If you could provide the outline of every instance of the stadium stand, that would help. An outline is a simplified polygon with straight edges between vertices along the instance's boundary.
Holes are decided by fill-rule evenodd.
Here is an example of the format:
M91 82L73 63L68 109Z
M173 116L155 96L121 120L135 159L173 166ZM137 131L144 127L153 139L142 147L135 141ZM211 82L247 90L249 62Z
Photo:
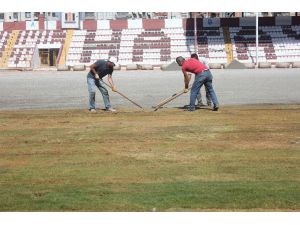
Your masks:
M269 62L273 63L280 62L289 62L300 61L300 26L261 26L259 30L259 42L258 53L260 62ZM255 27L230 27L230 33L232 41L233 41L234 57L235 58L242 62L255 62L256 53L255 32Z
M110 30L96 30L92 31L88 30L80 31L74 31L67 58L67 64L72 66L76 64L79 65L84 65L89 64L100 58L107 58L111 56L118 57L119 53L121 37L121 31L117 30Z
M0 67L3 67L6 49L7 44L10 37L11 32L4 31L0 31L0 51L1 49L0 54Z
M47 62L43 65L53 66L62 65L70 66L83 65L87 66L99 58L106 59L111 56L117 57L121 66L133 64L158 66L171 63L180 55L188 57L195 52L194 19L124 19L122 20L93 20L81 21L80 29L62 29L62 21L55 21L46 26L43 21L4 23L0 32L0 67L17 68L31 68L43 64L42 54L45 49L56 49L54 63ZM209 63L219 68L219 64L227 64L235 60L252 66L256 59L256 31L254 18L198 18L197 23L197 51L200 57L206 58ZM259 41L258 50L259 62L275 64L279 62L291 63L300 61L300 19L296 17L287 17L281 18L273 17L263 18L259 19Z
M272 36L274 47L278 60L276 61L281 62L291 62L300 61L300 26L281 26L279 27L272 27L276 29L269 31L271 36ZM275 32L273 31L276 30Z
M64 44L66 31L57 30L53 31L54 30L48 31L38 31L28 30L26 31L20 31L15 42L11 53L8 60L8 67L12 68L13 67L31 67L33 64L33 56L35 52L38 48L48 48L54 45L60 48Z

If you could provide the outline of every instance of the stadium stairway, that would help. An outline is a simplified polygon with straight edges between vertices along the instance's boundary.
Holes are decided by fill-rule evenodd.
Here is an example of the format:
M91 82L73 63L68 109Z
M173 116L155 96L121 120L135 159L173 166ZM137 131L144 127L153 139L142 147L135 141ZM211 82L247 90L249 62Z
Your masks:
M13 30L7 43L7 47L6 47L1 60L0 64L0 68L6 68L8 63L8 60L13 50L15 44L18 38L19 32L19 30Z
M223 27L224 40L225 44L225 49L227 57L227 62L228 64L232 62L233 60L233 49L230 36L229 28L227 27Z
M74 30L68 30L66 36L65 42L63 46L62 52L60 56L59 63L59 65L65 65L66 63L66 58L69 51L70 43L71 43Z

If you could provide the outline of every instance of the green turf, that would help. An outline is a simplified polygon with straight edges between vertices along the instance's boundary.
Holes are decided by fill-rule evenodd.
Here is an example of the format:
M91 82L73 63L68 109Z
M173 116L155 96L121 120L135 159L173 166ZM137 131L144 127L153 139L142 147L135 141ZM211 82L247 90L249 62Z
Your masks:
M89 114L86 110L50 111L0 112L0 211L150 211L154 208L158 211L300 211L300 106L296 105L224 107L220 112L197 110L194 114L176 109L163 110L156 112L132 112L124 110L116 114L105 113Z

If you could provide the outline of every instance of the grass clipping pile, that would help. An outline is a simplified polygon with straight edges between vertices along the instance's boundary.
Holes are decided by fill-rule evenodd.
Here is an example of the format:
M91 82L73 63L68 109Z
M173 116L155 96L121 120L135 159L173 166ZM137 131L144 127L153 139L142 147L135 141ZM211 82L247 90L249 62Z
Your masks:
M221 112L215 113L204 109L191 113L176 109L163 110L158 112L136 112L122 111L116 114L102 113L90 114L82 110L0 112L0 172L1 176L0 211L150 211L154 208L158 211L299 211L300 207L299 169L300 131L300 105L271 105L263 106L224 107Z

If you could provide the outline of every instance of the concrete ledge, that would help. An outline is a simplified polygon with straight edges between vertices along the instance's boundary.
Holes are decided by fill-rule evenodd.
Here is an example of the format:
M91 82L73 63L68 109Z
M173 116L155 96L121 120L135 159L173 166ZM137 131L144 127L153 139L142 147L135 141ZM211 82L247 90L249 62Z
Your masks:
M255 64L253 63L246 63L244 64L247 69L254 69L255 68Z
M259 62L258 64L258 68L271 68L271 63L265 62Z
M141 70L153 70L153 65L147 64L143 64L145 65L141 65Z
M209 68L212 69L222 69L222 64L218 63L209 63Z
M121 70L121 66L122 65L118 64L114 66L114 70Z
M73 67L73 71L85 71L86 70L86 66L84 65L74 65Z
M300 68L300 62L293 62L292 64L292 68Z
M168 65L169 64L164 64L160 66L161 71L162 70L166 70L166 69Z
M0 71L34 71L35 69L31 67L7 67L3 68L0 68Z
M276 64L276 68L289 68L290 67L290 63L286 62L277 62Z
M129 64L126 66L126 70L137 70L138 68L136 64Z
M64 65L58 65L57 67L57 71L70 71L70 66Z

